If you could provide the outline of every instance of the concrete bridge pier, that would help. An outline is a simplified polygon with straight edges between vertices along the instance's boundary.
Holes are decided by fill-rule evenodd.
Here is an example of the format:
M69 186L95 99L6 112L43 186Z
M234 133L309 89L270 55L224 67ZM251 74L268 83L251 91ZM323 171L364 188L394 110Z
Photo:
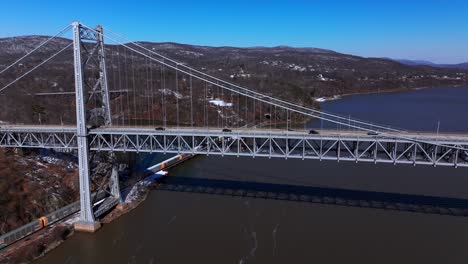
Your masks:
M92 233L96 232L101 226L100 222L96 221L90 223L86 223L79 221L81 222L78 222L74 223L74 230L79 232L83 232Z

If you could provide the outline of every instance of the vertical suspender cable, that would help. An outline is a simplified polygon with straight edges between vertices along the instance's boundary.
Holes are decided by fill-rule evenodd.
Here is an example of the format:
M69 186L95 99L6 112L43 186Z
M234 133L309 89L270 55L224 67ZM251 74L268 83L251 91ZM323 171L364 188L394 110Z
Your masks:
M162 92L163 110L163 126L166 127L167 127L166 116L166 100L165 96L166 90L165 70L164 65L162 65L161 68L161 74L162 80L161 78Z
M244 96L245 100L245 127L248 127L248 122L249 124L248 119L248 97L246 96Z
M122 127L123 125L123 121L122 117L123 113L123 96L124 92L122 90L121 70L120 57L120 45L117 45L117 64L118 78L120 94L119 98L120 106L120 114L119 116L121 120L120 119Z
M217 115L217 126L218 128L221 127L220 122L221 117L222 113L221 103L219 103L217 107L218 110ZM216 88L217 94L217 100L220 101L221 101L220 88L218 85L218 81L217 83L217 90Z
M234 97L232 92L230 92L230 100L231 106L230 108L231 112L231 116L229 125L232 126L233 124L233 118L235 118L234 109L235 109L234 106Z
M130 126L130 122L131 122L130 118L131 114L130 105L130 94L133 92L130 90L129 79L129 75L128 71L129 71L127 63L127 55L128 57L127 49L123 49L125 50L125 57L124 55L125 61L124 59L125 68L124 73L125 71L125 78L127 94L126 99L126 112L127 110L126 126Z
M163 127L165 127L164 116L164 109L165 91L163 85L163 67L161 64L159 68L160 70L160 84L159 86L161 94L161 123Z
M270 118L268 119L270 119L269 122L270 120L269 124L270 122L269 126L270 132L272 128L272 113L271 109L272 111L272 107L270 104L269 113ZM271 102L271 99L270 100Z
M109 47L110 55L110 59L111 63L106 65L109 69L112 69L111 73L112 85L113 86L109 86L115 89L116 84L115 77L115 71L113 66L115 62L115 57L114 59L112 47ZM114 113L118 111L111 110L112 113ZM118 126L118 120L115 121L117 121L116 123ZM109 101L110 103L110 99L109 97ZM112 107L112 105L109 106ZM110 93L109 96L110 98ZM112 120L112 117L111 118Z
M274 107L274 125L276 130L277 126L277 120L278 120L277 116L276 112L277 114L276 108L276 104Z
M202 82L203 94L203 98L204 96L203 101L203 126L207 127L206 126L206 107L207 95L206 86L206 82Z
M134 57L135 56L131 55L132 71L132 75L133 93L133 114L134 126L137 126L137 118L136 120L137 114L137 110L136 105L137 107L136 100L137 93L136 89L135 70Z
M205 98L206 96L205 102L205 106L206 112L205 110L206 116L206 125L208 129L209 126L209 106L207 101L208 101L207 83L205 80Z
M263 122L262 113L262 102L259 102L259 124L261 128L262 124L262 120Z
M193 130L194 123L193 114L193 87L192 78L192 74L189 75L190 81L189 79L190 84L189 82L190 88L190 106L191 122L191 126Z
M240 119L241 119L240 104L240 95L241 94L237 93L237 109L238 107L237 111L238 121L238 125L240 128L241 124Z
M221 127L224 128L225 126L224 122L225 116L225 111L224 111L226 107L226 102L224 96L224 89L220 87L221 91Z
M148 59L146 59L145 70L146 68L146 90L147 104L148 112L147 116L148 120L147 120L145 125L152 125L152 113L150 99L151 95L150 90L150 82L149 73L150 69L149 66Z
M207 95L206 82L203 82L203 88L204 92L203 107L203 123L206 128L207 126L206 118L206 114L207 108L206 110L207 99Z
M257 100L253 99L253 125L255 129L256 127L256 101Z
M176 90L176 95L175 93L176 101L176 112L177 128L179 128L179 97L178 80L178 68L177 70L178 65L177 63L176 68L175 80Z
M155 126L155 122L154 103L154 91L153 74L153 64L151 59L150 62L150 78L151 92L150 97L151 95L151 114L151 123L154 127Z

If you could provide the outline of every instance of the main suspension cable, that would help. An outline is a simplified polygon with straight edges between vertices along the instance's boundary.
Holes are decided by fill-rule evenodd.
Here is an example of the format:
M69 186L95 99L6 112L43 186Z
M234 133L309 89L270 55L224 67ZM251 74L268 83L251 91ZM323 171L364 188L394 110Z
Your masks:
M306 111L311 111L315 113L320 115L324 115L342 120L347 120L347 117L310 108L305 107L294 103L283 100L266 95L226 81L197 70L186 65L181 64L181 66L194 72L200 74L216 81L217 82L221 82L225 84L255 95L259 96L262 98L270 98L277 103L283 103L288 105L292 107L296 107ZM120 34L116 33L109 29L105 30L121 38L136 46L145 50L150 53L155 55L165 60L176 64L176 65L180 64L180 63L161 54L149 49L138 43L132 41ZM357 123L361 125L366 125L374 128L378 128L387 130L395 132L404 132L401 130L392 128L387 126L372 124L368 122L357 120L353 120ZM157 60L161 63L163 63L172 68L175 66L172 66L163 61ZM114 41L120 42L108 36L104 36ZM369 129L362 129L365 130L371 130Z
M68 25L63 29L53 36L49 38L43 42L39 44L39 45L17 60L2 70L1 69L0 74L4 73L6 71L36 51L45 45L49 42L65 33L65 32L71 28L71 25Z
M49 61L73 45L73 43L70 43L59 51L54 54L48 58L37 65L33 68L11 82L5 86L1 88L0 87L0 92L1 92L9 87L29 74Z

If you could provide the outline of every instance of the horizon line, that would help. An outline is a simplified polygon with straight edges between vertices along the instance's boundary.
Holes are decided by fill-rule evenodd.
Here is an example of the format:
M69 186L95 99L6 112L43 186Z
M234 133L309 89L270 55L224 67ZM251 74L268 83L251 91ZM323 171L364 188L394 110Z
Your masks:
M398 62L402 61L419 62L424 62L436 65L456 65L468 63L468 61L462 60L455 62L433 62L432 60L423 58L410 59L408 58L394 58L386 56L366 56L355 54L350 53L346 53L331 49L327 48L316 47L310 46L299 46L279 44L280 45L264 45L252 46L248 45L244 46L240 45L236 46L232 45L212 45L206 44L184 43L172 41L159 41L141 40L136 41L126 42L127 43L140 43L147 42L145 43L164 44L174 44L192 46L199 47L222 48L252 49L266 48L267 49L281 48L298 49L313 49L325 51L345 55L371 59L385 59L394 61ZM29 34L25 35L5 36L0 36L0 40L3 39L13 38L30 37L50 37L53 35L35 34ZM65 37L57 37L59 38L72 40L71 38ZM427 64L417 64L416 66L423 66ZM118 44L106 43L108 45L116 45Z

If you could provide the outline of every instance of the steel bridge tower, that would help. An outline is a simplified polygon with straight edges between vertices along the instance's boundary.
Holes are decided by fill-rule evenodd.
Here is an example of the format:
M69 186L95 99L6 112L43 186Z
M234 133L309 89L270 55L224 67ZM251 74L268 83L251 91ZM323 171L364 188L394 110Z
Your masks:
M76 101L77 140L79 164L80 200L81 209L80 214L80 221L74 226L77 230L93 232L100 227L100 223L95 220L93 210L92 199L92 195L90 191L90 155L88 135L89 129L103 125L108 126L112 125L109 94L106 71L105 52L103 30L101 26L97 26L95 31L82 26L79 22L72 22L73 34L74 72L75 79ZM111 176L111 194L117 199L121 200L119 186L118 175L114 153L110 153L113 164ZM85 75L93 69L98 69L98 75L93 76L93 74Z

